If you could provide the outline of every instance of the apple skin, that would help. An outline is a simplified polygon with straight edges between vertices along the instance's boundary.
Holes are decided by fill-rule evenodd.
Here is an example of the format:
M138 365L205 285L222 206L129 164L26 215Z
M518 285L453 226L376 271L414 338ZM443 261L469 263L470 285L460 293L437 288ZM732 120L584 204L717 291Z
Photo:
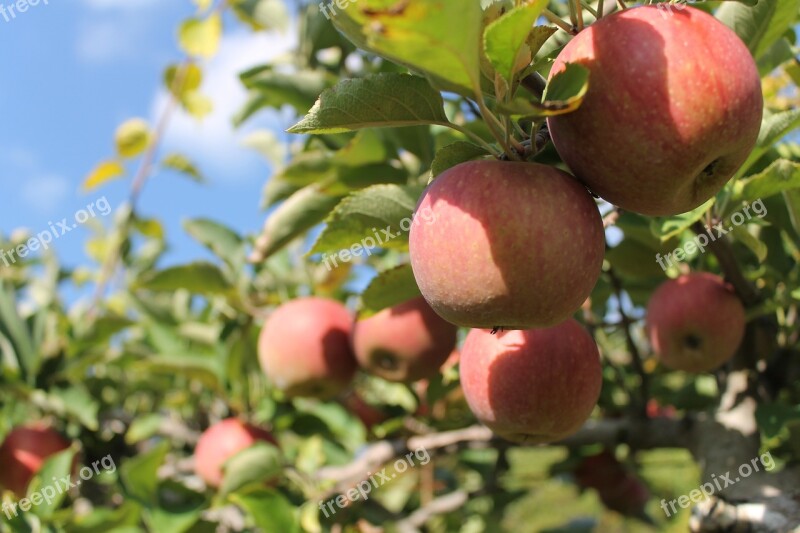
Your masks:
M274 311L264 324L259 339L259 358L262 368L274 386L290 397L314 397L322 399L332 398L348 387L354 376L357 366L350 344L353 319L349 311L339 302L325 298L307 297L287 302Z
M650 497L650 491L637 475L617 460L612 452L605 450L597 454L584 458L574 471L575 478L579 486L596 490L601 500L606 507L622 514L648 520L645 509Z
M429 185L418 204L417 211L430 213L431 224L412 224L409 238L411 264L415 278L423 296L436 313L451 323L464 327L518 329L553 326L571 316L587 298L600 275L605 248L604 230L597 205L582 185L568 174L552 167L537 164L483 160L463 163L445 171Z
M733 357L744 336L746 321L745 310L741 302L732 289L722 278L710 273L692 273L664 283L654 292L648 303L646 325L649 339L654 352L661 362L668 368L696 373L705 372L715 369Z
M477 418L501 437L513 442L528 444L540 444L560 440L576 432L590 415L599 397L602 384L602 372L597 345L587 331L575 319L570 319L555 327L542 329L503 331L493 335L487 330L472 330L467 337L461 351L461 384L469 406Z
M604 18L584 30L569 42L556 59L550 77L564 70L567 63L577 63L590 70L589 91L577 112L548 118L548 125L555 148L572 172L596 194L625 210L653 216L669 216L692 210L716 194L745 161L755 144L760 130L763 108L763 99L759 74L750 52L734 32L710 15L688 6L669 15L654 6L643 6L622 11Z
M409 383L435 376L455 348L457 339L457 327L446 321L436 314L421 296L398 305L383 310L373 316L356 322L353 334L353 347L357 361L364 370L389 381Z
M238 453L260 441L267 442L279 446L271 433L235 418L229 418L216 423L203 432L195 447L195 472L208 486L216 488L220 486L224 477L223 466L225 462Z
M11 430L0 447L0 485L14 492L18 497L23 497L31 480L41 468L47 458L70 447L71 443L54 429L42 424L33 424L17 427Z

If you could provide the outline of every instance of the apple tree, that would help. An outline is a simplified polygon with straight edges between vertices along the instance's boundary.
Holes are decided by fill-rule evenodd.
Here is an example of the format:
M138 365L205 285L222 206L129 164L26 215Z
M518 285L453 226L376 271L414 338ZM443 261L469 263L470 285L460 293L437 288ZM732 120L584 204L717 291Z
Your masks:
M83 186L94 191L113 179L130 179L130 197L109 226L93 226L86 265L67 270L51 250L0 268L1 435L2 527L9 531L307 532L584 531L800 531L800 64L797 43L800 0L680 1L566 0L337 0L331 1L195 0L196 14L177 29L184 56L164 70L169 103L153 123L131 118L116 130L116 154L93 169ZM240 233L221 220L187 218L183 229L214 258L164 267L169 238L158 218L142 211L140 197L160 194L154 177L168 168L200 183L210 178L185 155L159 150L175 109L202 120L213 104L203 92L204 68L230 29L299 35L295 50L239 74L249 100L232 120L240 126L271 109L296 117L288 132L260 131L249 140L272 164L263 191L264 226ZM91 287L92 298L71 301L63 295L68 286ZM15 246L30 237L16 232L0 244Z

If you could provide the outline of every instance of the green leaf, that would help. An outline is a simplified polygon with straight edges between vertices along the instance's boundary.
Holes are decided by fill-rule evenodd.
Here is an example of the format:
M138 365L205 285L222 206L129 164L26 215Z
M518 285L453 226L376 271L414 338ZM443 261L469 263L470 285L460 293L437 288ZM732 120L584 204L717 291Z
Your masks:
M532 58L528 40L533 30L534 23L548 3L548 0L533 0L533 2L516 7L493 22L486 29L484 35L484 46L487 57L492 64L496 72L505 79L510 87L517 72L529 65ZM527 61L520 61L521 56L527 57Z
M517 98L508 104L501 104L498 109L505 114L535 119L564 114L572 112L578 109L582 103L588 90L589 82L589 70L580 65L571 63L566 66L565 70L555 75L549 82L542 103L525 99Z
M266 30L284 30L288 27L290 20L290 15L286 5L282 0L236 0L231 3L231 6L238 17L255 31Z
M192 293L207 295L223 295L229 293L232 287L230 283L216 265L204 262L195 262L190 264L172 267L167 269L147 274L134 284L134 288L155 291L173 291L184 289Z
M746 227L740 226L732 226L732 232L736 240L738 241L748 248L757 258L760 263L766 260L768 253L768 248L765 243L750 233Z
M131 423L125 435L125 442L130 445L133 445L150 438L156 435L165 419L163 415L155 413L141 415L134 419Z
M164 168L174 170L188 177L194 181L200 183L204 183L205 179L195 165L185 156L181 154L173 153L167 155L162 159L161 164Z
M794 109L776 113L765 114L757 143L758 147L767 148L773 145L786 135L800 127L800 109Z
M280 450L273 444L258 442L234 455L223 464L224 472L224 479L219 491L222 496L229 494L253 483L261 483L273 479L281 473L283 466L283 460Z
M201 355L193 355L159 354L139 362L136 366L146 375L183 376L189 379L195 380L203 384L209 389L217 391L221 390L222 376L222 365L220 360Z
M234 120L235 124L240 125L258 111L265 108L279 109L285 105L291 105L298 113L303 113L313 106L320 93L335 83L336 79L323 70L303 70L289 74L274 71L271 66L261 66L245 72L240 76L243 83L250 91L250 97L243 109L239 112Z
M73 446L47 458L44 462L42 467L36 474L28 487L27 494L29 499L38 492L40 497L51 496L37 504L34 499L32 510L36 515L42 518L49 518L61 505L67 495L66 491L62 492L60 481L73 473L74 461L77 451ZM83 480L74 475L70 482L80 485ZM54 477L58 481L53 481Z
M330 194L324 190L320 184L314 183L294 193L274 210L268 218L256 245L255 259L262 261L275 253L309 229L323 221L328 214L338 203L341 197Z
M748 201L754 201L758 199L762 199L779 193L783 191L800 188L800 164L783 159L779 159L762 172L743 181L737 185L737 190L741 191L736 197Z
M759 0L757 4L750 6L737 2L725 2L715 13L716 17L735 31L748 47L755 58L759 58L797 21L797 14L800 9L800 0Z
M475 95L480 86L480 40L483 16L479 3L474 1L432 0L359 0L357 7L337 10L331 21L357 46L404 65L415 71L423 73L446 89L466 95Z
M337 133L371 127L410 126L429 124L447 125L449 122L444 112L442 96L424 78L403 74L388 73L360 79L344 80L335 86L323 92L306 117L287 131L294 133Z
M385 309L404 302L421 295L412 271L410 264L405 264L380 273L372 281L362 295L362 309L359 316L366 317Z
M655 235L659 236L663 243L671 238L679 235L689 228L696 222L701 220L706 211L715 203L717 198L713 197L705 203L692 211L671 217L659 217L651 219L651 230Z
M89 392L83 385L74 385L68 388L52 388L49 394L51 401L55 401L60 407L59 411L71 416L76 419L89 430L96 432L99 426L98 419L98 415L100 404Z
M222 31L222 21L221 16L217 13L213 13L205 19L198 19L194 18L185 21L179 28L179 43L182 49L190 56L199 56L208 59L216 54L220 43Z
M327 225L308 254L333 253L359 245L369 255L375 247L399 249L406 249L408 234L412 221L412 214L422 191L421 187L390 185L376 185L348 195L337 205L326 221Z
M16 356L19 366L30 381L37 374L40 362L34 342L26 325L17 312L16 301L16 294L11 286L0 280L0 334L7 338L11 345Z
M132 158L138 156L146 150L150 142L151 135L148 123L142 119L136 118L127 121L119 126L115 134L115 140L117 152L120 157L127 158Z
M245 257L244 241L236 232L226 226L209 219L199 218L184 221L183 225L186 232L220 258L232 265L239 266L243 264Z
M230 496L230 500L247 512L257 527L266 532L296 533L300 532L298 513L294 506L279 492L269 489L259 489L242 493L235 493Z
M434 178L446 170L464 162L476 159L489 155L486 149L480 146L464 141L459 141L444 147L437 152L434 160L431 166L431 177Z
M128 497L146 506L155 506L157 499L158 478L157 471L163 465L171 444L167 441L163 441L150 450L128 459L119 468L121 481Z

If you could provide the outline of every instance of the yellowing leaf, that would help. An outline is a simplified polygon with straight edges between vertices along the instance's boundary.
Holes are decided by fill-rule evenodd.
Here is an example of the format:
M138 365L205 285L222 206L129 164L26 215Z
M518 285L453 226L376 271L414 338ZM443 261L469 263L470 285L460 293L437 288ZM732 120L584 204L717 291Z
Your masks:
M118 127L115 136L115 140L117 152L122 158L131 158L139 155L146 150L151 138L149 126L143 119L136 118L127 121Z
M102 185L109 181L122 177L125 173L125 169L120 162L112 160L108 161L104 161L97 166L84 181L83 186L84 190L89 191Z
M179 30L179 44L184 51L191 56L197 56L209 58L215 55L218 49L222 31L222 21L219 14L215 13L203 20L199 19L189 19L182 24Z
M183 95L181 102L184 109L191 115L197 119L202 119L213 111L213 102L206 96L198 91L194 91Z
M164 81L167 89L178 98L182 98L185 94L199 89L203 78L203 73L200 67L194 64L185 64L183 65L171 65L165 70Z

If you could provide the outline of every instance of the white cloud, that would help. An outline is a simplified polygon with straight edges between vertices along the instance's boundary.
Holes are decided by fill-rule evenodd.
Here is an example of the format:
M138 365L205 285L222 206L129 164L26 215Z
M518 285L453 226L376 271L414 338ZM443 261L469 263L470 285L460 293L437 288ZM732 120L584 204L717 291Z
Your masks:
M47 215L55 214L57 210L65 201L70 191L70 183L65 177L54 175L43 175L32 178L25 179L21 187L20 196L23 202L29 207L39 213Z
M201 170L212 180L227 179L235 180L254 175L263 180L264 165L249 149L242 147L242 140L256 127L268 127L281 130L288 126L289 117L276 112L263 112L245 128L237 130L232 126L232 118L246 102L247 94L238 77L243 70L268 62L294 48L297 42L296 30L293 26L285 34L238 32L228 34L223 39L219 52L204 68L204 81L201 91L213 101L214 111L200 122L182 112L175 114L170 122L164 141L164 151L180 151L197 163ZM163 110L167 100L167 94L162 90L155 96L151 114L155 117Z
M83 63L96 64L105 64L116 60L133 57L137 49L137 42L141 42L141 25L134 23L108 22L95 22L85 25L79 35L76 45L77 58Z

